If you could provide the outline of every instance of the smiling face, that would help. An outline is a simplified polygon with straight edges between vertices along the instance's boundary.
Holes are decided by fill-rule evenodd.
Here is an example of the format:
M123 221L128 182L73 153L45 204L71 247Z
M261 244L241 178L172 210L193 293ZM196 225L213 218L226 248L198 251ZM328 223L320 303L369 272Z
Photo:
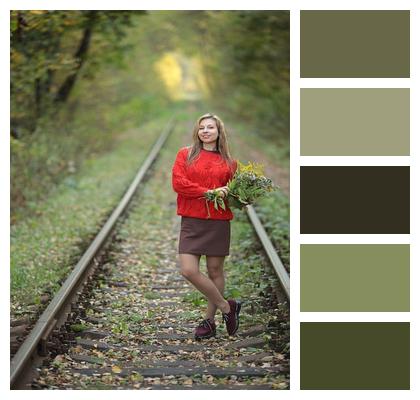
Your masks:
M230 154L226 130L223 122L216 114L206 113L196 120L192 133L192 138L193 142L191 146L189 146L190 149L188 157L188 164L190 164L199 157L201 150L217 151L224 160L230 164L234 162Z
M216 146L217 140L219 134L216 122L213 118L205 118L200 121L198 129L198 135L199 139L203 142L203 146L207 148L211 146Z

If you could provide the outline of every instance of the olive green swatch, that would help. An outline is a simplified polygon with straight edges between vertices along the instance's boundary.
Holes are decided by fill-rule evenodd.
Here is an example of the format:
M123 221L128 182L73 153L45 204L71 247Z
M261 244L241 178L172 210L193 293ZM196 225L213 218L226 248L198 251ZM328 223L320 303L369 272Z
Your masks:
M410 12L406 10L306 10L300 12L300 48L301 78L308 78L354 78L406 78L410 77Z
M301 137L301 156L408 156L410 152L410 90L406 88L354 88L314 89L301 89L301 119L300 123Z
M340 390L357 389L395 389L410 390L410 324L405 322L303 322L300 328L300 381L301 389L336 389Z
M410 249L408 244L305 244L300 246L300 296L302 312L410 312Z

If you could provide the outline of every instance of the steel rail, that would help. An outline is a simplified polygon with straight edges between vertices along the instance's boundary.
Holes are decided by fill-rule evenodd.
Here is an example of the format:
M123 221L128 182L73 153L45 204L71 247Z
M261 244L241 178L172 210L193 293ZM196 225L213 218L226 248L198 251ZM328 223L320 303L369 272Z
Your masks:
M57 322L59 315L69 298L79 286L82 278L86 275L87 270L110 234L118 219L127 207L135 192L169 135L172 131L176 122L173 115L152 148L148 156L138 171L134 179L118 205L83 255L73 270L49 304L26 339L22 344L12 360L10 367L10 385L19 384L18 379L20 375L24 370L27 363L35 353L38 345L45 336L49 334Z
M284 266L276 251L263 226L255 210L251 205L247 205L246 208L247 214L253 226L256 233L259 238L270 261L274 269L282 287L286 295L288 300L290 300L290 280L289 275Z

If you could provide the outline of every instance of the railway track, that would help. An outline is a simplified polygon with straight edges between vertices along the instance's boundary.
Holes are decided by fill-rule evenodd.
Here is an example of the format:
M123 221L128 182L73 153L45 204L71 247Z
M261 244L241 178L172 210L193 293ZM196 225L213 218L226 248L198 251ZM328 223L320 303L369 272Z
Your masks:
M174 152L161 149L169 136L174 123L168 123L123 199L85 253L59 292L51 302L13 359L11 365L11 388L16 389L223 389L280 389L288 387L288 360L279 350L279 329L273 321L260 320L254 315L260 309L272 308L274 313L282 314L277 305L288 300L288 277L268 239L252 208L248 209L248 215L272 265L276 271L280 283L268 302L257 299L244 303L239 334L232 338L227 336L220 317L216 338L200 342L194 340L192 332L201 315L195 289L181 277L176 261L176 245L180 219L176 214L175 202L168 202L168 193L161 189L162 183L170 181L167 168L156 168L154 179L146 182L144 192L132 200L137 188L154 162L167 166L172 160ZM166 226L158 228L154 222L153 214L163 215ZM130 215L127 221L117 223L131 202ZM147 234L140 237L129 230L137 231L139 224Z

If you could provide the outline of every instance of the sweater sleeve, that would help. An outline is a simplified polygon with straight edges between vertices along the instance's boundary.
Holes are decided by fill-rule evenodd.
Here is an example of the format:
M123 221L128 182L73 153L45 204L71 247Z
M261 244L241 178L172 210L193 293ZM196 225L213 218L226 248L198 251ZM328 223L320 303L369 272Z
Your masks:
M187 198L196 198L203 197L205 193L208 189L192 181L187 178L186 169L186 151L182 149L178 152L172 171L172 185L175 192Z

